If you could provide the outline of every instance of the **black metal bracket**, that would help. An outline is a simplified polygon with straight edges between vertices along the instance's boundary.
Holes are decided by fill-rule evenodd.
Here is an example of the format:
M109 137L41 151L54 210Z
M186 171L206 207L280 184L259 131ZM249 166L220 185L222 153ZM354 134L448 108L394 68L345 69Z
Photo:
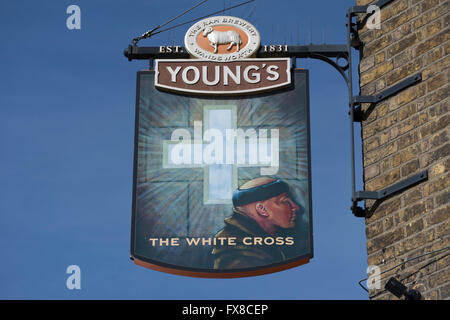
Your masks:
M408 87L421 81L422 79L422 74L420 73L408 78L401 82L389 88L374 96L353 96L353 104L355 105L363 103L377 103L392 96Z
M299 46L286 46L287 49L280 52L267 52L263 45L256 54L257 58L289 57L293 59L300 58L309 58L321 60L329 64L339 72L348 86L350 80L347 74L349 67L349 56L348 45L343 45L337 44L333 45L325 44L320 45L314 44L309 45ZM136 60L150 60L150 64L151 66L154 59L188 59L190 56L184 47L180 46L172 46L169 54L165 48L163 53L160 47L140 47L136 45L129 45L124 51L124 55L129 61Z
M352 101L354 108L354 122L360 122L367 117L362 111L360 105L363 103L367 103L376 104L417 83L422 81L422 73L418 73L383 91L382 92L372 96L354 96Z
M377 191L361 191L355 192L355 197L354 201L359 201L367 199L381 200L393 194L408 188L420 182L428 179L428 169L422 172L413 176L407 178L384 189Z
M295 65L295 58L309 58L321 60L329 64L342 75L347 85L349 98L349 118L351 134L352 193L352 205L351 209L356 217L366 217L366 210L358 206L359 201L367 199L374 199L381 200L394 193L410 186L427 178L428 174L424 172L379 191L356 191L355 184L355 162L354 139L354 122L361 122L364 118L361 108L361 103L369 103L373 105L422 80L421 74L417 74L374 96L353 96L352 55L352 49L361 50L364 44L359 38L358 27L362 26L352 19L358 14L367 14L364 22L373 12L368 12L369 6L352 6L347 13L347 44L329 45L325 44L321 45L287 46L287 50L283 50L279 52L268 52L266 46L262 46L256 54L257 58L280 57L292 57ZM183 46L177 46L163 47L140 47L135 43L124 50L124 55L129 61L136 60L149 60L151 68L155 59L186 59L190 56ZM374 4L381 8L394 0L380 0ZM344 64L340 63L344 59Z
M351 207L352 211L356 217L365 217L372 212L378 207L380 201L382 201L386 198L398 192L402 191L428 179L428 169L422 172L413 176L409 177L390 186L381 190L375 191L359 191L355 192L353 200L354 206ZM369 209L371 210L364 209L356 205L358 201L369 200L376 200L375 204Z
M257 58L289 57L294 59L299 58L309 58L321 60L329 64L341 74L348 85L349 81L346 72L349 67L349 54L347 45L327 45L329 44L318 45L310 44L312 45L296 46L287 46L287 50L280 52L269 52L265 51L264 46L260 48L256 55ZM150 60L151 64L154 59L187 59L191 56L187 52L184 47L180 46L175 47L171 46L171 52L161 52L161 47L139 47L136 45L129 45L124 51L124 55L129 61L136 60ZM344 60L344 64L339 63L340 60Z
M412 186L428 178L428 170L405 179L381 190L375 191L356 191L355 186L354 141L354 122L361 122L366 118L366 114L362 114L361 103L369 103L373 106L378 103L419 82L423 79L421 73L412 76L389 88L375 95L369 96L360 96L362 95L353 96L353 91L349 90L350 102L350 111L349 111L351 126L352 180L352 205L351 210L356 217L366 217L367 210L358 206L359 201L370 199L381 201L389 196ZM372 14L368 12L369 6L355 6L350 8L347 14L348 42L350 52L352 48L361 51L364 43L359 39L358 30L359 25L352 20L357 14L368 13L363 22ZM394 0L381 0L374 4L380 8L392 2ZM350 73L350 84L352 82ZM351 57L350 59L350 69L351 67Z

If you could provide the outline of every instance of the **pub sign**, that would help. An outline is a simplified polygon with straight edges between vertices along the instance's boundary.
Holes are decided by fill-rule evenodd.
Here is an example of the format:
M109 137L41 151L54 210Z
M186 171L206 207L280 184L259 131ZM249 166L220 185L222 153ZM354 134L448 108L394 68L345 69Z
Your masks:
M192 59L156 59L154 70L139 71L137 75L136 117L131 238L131 256L136 264L156 270L190 276L223 278L259 275L283 270L307 263L313 257L310 168L309 91L307 70L293 69L289 58L257 58L256 54L260 48L260 35L255 27L243 19L227 16L206 18L194 24L185 34L185 47Z

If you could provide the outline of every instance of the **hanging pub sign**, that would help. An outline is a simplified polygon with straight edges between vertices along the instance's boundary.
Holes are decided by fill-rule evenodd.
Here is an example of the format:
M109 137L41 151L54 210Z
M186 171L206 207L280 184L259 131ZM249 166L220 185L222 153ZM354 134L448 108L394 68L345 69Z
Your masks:
M185 37L185 47L192 59L160 59L155 61L155 70L139 71L137 78L136 123L133 190L133 211L131 245L131 256L136 264L160 271L191 276L223 278L259 275L283 270L307 263L313 256L310 171L309 92L307 70L292 70L290 58L255 58L260 45L260 36L256 28L248 22L236 17L220 16L200 20L188 30Z

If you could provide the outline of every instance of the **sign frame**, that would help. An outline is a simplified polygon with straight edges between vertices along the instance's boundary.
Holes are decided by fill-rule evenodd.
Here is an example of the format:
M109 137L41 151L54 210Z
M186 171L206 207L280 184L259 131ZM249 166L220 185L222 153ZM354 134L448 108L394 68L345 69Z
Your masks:
M307 264L314 256L313 229L312 213L311 164L311 141L310 118L309 70L303 69L291 69L291 73L301 72L306 74L306 105L305 109L306 115L307 144L308 170L308 177L309 235L310 252L301 256L291 259L262 267L254 267L243 269L230 269L226 271L210 269L201 269L189 267L178 266L155 260L136 254L135 246L136 204L138 155L140 92L141 88L141 75L151 73L156 75L154 70L143 70L137 72L136 91L135 120L134 154L133 163L132 209L131 229L130 258L137 265L157 271L184 276L204 278L237 278L262 275L281 271ZM252 97L271 96L272 92L266 93L253 94ZM280 89L279 92L292 90L295 85L293 80L291 87ZM168 94L181 95L196 98L196 96L177 93L164 93ZM242 98L247 99L249 95L237 95L232 98ZM224 96L223 99L230 99L230 97ZM213 97L204 97L209 98L213 99Z

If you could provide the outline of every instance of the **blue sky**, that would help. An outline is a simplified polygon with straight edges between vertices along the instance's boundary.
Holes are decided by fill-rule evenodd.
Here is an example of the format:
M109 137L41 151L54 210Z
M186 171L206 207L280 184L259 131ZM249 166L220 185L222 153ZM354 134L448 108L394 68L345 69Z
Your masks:
M330 66L322 62L308 59L298 60L296 65L310 70L310 86L313 216L315 257L307 265L274 274L242 279L199 279L166 274L136 266L129 259L136 72L149 66L145 61L128 62L122 53L132 38L166 21L198 2L193 0L153 1L57 0L19 1L0 2L1 39L0 106L0 254L2 262L0 276L0 299L368 299L367 293L359 287L358 281L366 277L367 260L364 220L353 216L350 210L351 196L350 133L347 114L348 100L346 85L340 75ZM281 1L258 0L249 6L236 9L226 13L247 19L258 28L264 45L272 42L304 43L306 33L309 44L311 25L313 43L323 43L323 33L328 44L346 43L345 16L347 9L355 3L351 0ZM187 25L172 33L163 33L140 43L149 47L171 43L181 45ZM66 9L71 3L81 7L81 30L68 30L66 26ZM66 267L74 264L81 267L81 290L67 290L66 285ZM205 4L179 21L186 21L223 8L224 0L210 0ZM361 155L357 154L358 184L361 189Z

